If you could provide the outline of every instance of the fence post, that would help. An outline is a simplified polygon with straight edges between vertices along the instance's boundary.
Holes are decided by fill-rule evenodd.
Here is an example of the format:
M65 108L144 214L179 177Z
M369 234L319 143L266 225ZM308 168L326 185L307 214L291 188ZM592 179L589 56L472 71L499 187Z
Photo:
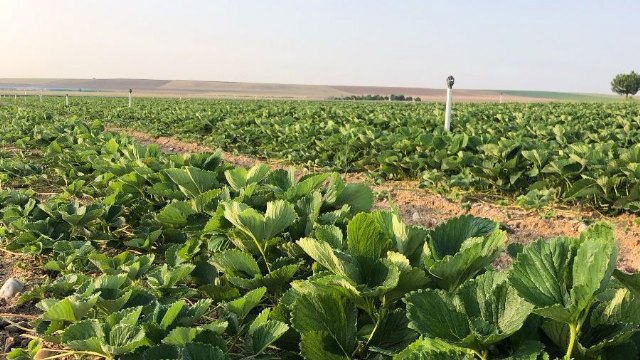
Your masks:
M447 77L447 96L446 101L445 118L445 122L444 126L446 131L450 131L451 125L451 119L452 97L452 88L454 84L455 80L453 76L451 76L451 75Z

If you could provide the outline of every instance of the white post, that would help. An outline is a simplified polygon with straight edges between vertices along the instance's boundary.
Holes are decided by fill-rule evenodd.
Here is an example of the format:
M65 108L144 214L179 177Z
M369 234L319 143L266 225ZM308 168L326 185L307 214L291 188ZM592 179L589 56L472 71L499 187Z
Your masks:
M129 99L128 106L131 107L132 107L132 89L130 89L129 92Z
M452 89L448 87L447 92L446 104L445 115L445 125L444 123L445 130L450 131L451 125L451 116L452 96Z
M499 103L502 104L503 100L502 96L502 92L501 94L500 92Z
M43 100L43 91L44 90L40 89L40 97L39 95L40 99L40 102L44 101Z
M17 101L17 94L14 94L14 101Z
M68 106L69 106L69 98L68 94L66 94L65 99L65 105Z
M454 80L455 81L453 76L449 76L447 79L447 93L445 113L445 122L444 126L446 131L450 131L451 127L451 119L452 97L452 88L454 84Z

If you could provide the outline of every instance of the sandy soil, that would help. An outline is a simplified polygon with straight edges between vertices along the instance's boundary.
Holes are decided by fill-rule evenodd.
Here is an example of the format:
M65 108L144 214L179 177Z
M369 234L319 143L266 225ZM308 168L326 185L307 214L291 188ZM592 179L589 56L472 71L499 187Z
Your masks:
M636 272L640 270L640 227L635 222L635 216L628 214L612 217L606 216L587 209L557 207L543 211L537 210L527 210L514 206L502 206L479 199L472 202L470 209L466 209L462 204L447 199L439 194L418 188L418 181L391 181L378 185L374 184L363 174L343 174L344 178L350 182L366 182L384 199L376 201L375 207L379 209L389 209L393 204L399 208L402 218L406 223L432 227L452 217L468 213L476 216L489 218L501 223L508 233L509 243L528 243L540 238L549 238L559 236L575 236L585 229L588 222L603 220L613 223L619 249L618 268L627 272ZM162 137L156 138L146 133L109 127L108 130L122 132L135 138L142 143L156 143L166 152L212 152L216 150L202 145L185 142L171 137ZM223 152L222 158L228 162L247 167L260 162L275 168L289 167L287 163L232 154ZM502 264L509 262L508 258L503 258ZM545 212L550 215L544 216Z

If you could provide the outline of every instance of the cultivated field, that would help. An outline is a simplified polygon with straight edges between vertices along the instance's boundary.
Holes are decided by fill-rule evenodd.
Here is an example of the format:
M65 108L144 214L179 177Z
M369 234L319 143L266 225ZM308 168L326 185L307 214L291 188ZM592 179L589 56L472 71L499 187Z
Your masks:
M352 86L313 85L250 83L211 81L163 80L129 79L18 79L0 78L0 93L23 95L25 90L31 95L38 95L41 88L46 94L63 96L66 92L73 96L125 96L129 89L134 89L136 96L153 97L163 97L269 99L306 99L321 100L356 95L378 94L382 95L401 94L420 98L424 101L443 101L447 91L440 89L401 87ZM506 102L575 101L606 101L618 100L614 96L545 92L456 89L455 102L497 102L501 99Z
M1 280L13 276L27 283L20 296L0 301L0 341L12 359L53 358L158 359L300 358L315 359L607 359L638 358L640 322L639 228L636 216L640 210L640 105L633 103L456 104L452 133L441 130L444 107L439 104L321 101L273 101L136 99L131 109L123 98L75 97L67 107L59 97L33 97L0 103L0 226Z

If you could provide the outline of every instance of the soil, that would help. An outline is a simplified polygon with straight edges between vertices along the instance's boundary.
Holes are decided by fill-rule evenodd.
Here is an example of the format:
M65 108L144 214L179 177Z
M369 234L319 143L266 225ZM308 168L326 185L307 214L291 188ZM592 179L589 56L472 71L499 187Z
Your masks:
M29 302L20 305L16 304L19 294L15 297L7 300L0 299L0 358L4 358L5 354L15 347L26 347L30 339L21 336L29 332L20 328L28 329L32 328L28 321L35 319L37 315L42 312L35 307L35 302ZM38 265L32 268L27 265L33 262L27 256L15 255L2 251L0 254L0 287L8 278L15 278L22 282L25 286L23 292L30 290L32 284L40 283L43 279L43 274Z
M478 197L472 201L469 208L458 202L452 201L432 191L418 188L418 181L389 181L382 184L374 184L365 174L343 174L346 181L353 182L364 182L371 186L376 193L381 194L382 199L377 200L374 207L378 209L390 209L392 205L397 207L404 221L409 224L420 225L430 228L452 217L467 214L491 219L500 222L508 234L508 242L513 243L528 243L541 238L550 238L560 236L576 236L587 227L588 223L602 220L610 222L614 226L618 247L618 268L626 272L636 272L640 270L640 226L635 222L636 217L630 214L625 214L613 217L604 215L588 209L555 207L542 210L527 210L513 205L505 206L495 204ZM176 153L191 152L214 152L214 148L182 141L173 137L158 137L142 132L110 127L106 130L121 132L133 137L142 143L159 145L163 151ZM264 163L274 168L290 167L287 163L222 152L222 157L225 161L242 166L249 167L258 163ZM501 267L508 265L510 259L505 255L496 264Z

